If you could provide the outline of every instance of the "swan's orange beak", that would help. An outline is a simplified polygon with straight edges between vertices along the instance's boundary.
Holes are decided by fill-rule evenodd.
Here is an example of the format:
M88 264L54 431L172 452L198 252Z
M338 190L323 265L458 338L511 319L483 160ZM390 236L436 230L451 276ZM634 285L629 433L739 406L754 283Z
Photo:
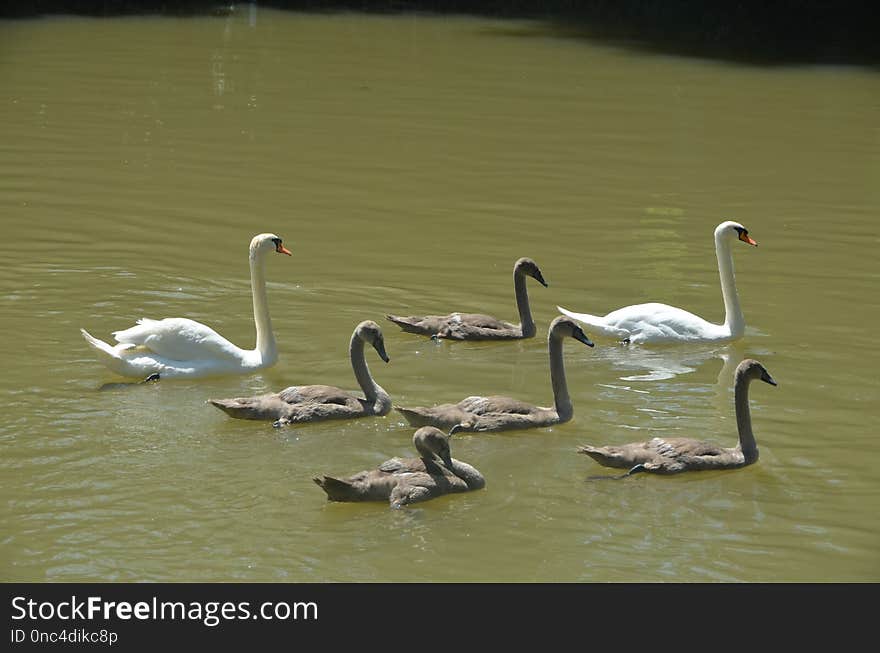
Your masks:
M276 246L276 252L284 254L291 256L292 254L288 249L284 247L282 243L279 242Z
M757 246L757 242L750 237L744 230L739 235L739 240L740 240L754 246Z

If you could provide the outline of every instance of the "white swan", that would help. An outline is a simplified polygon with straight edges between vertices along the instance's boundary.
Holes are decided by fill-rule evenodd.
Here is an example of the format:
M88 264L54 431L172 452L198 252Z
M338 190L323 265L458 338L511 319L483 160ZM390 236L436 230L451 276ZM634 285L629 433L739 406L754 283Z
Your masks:
M80 329L84 339L100 354L99 360L113 372L123 376L154 380L160 378L200 377L208 375L245 373L271 366L277 361L278 354L268 309L264 266L266 254L271 251L291 255L290 251L283 246L282 239L270 232L254 236L250 244L249 255L254 316L256 328L256 348L252 350L241 349L204 324L186 318L140 319L134 327L112 333L119 344L113 346L92 336L84 329Z
M711 323L696 315L680 308L658 303L650 303L627 306L602 316L573 312L558 306L559 312L587 325L602 335L631 343L698 342L712 342L729 341L742 337L745 329L745 321L736 291L734 268L730 246L734 238L754 246L758 246L743 225L733 221L724 221L713 231L725 312L724 324Z

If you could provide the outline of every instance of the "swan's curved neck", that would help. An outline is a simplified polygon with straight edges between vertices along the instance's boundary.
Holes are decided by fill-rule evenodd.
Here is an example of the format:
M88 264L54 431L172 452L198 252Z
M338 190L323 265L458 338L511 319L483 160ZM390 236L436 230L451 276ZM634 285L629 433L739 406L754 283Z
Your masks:
M428 473L443 475L447 470L445 466L435 458L434 454L430 452L423 452L420 450L421 455L420 457Z
M730 333L732 337L741 337L745 329L745 320L740 305L736 288L734 267L729 239L723 234L715 234L715 246L725 311L725 327Z
M272 327L268 306L265 276L265 260L259 251L252 251L249 256L250 261L251 281L254 317L256 330L256 348L264 364L273 364L277 359L277 346Z
M485 480L480 472L468 464L453 458L451 472L460 479L464 481L470 489L479 489L485 486Z
M350 341L350 360L357 381L363 392L368 403L372 406L375 413L380 414L390 411L391 403L390 397L384 389L376 383L372 377L365 359L364 350L364 341L355 333Z
M740 448L744 457L745 464L750 464L756 462L759 456L757 445L752 429L748 393L750 379L743 375L738 375L735 381L735 408Z
M565 422L571 419L573 415L573 408L568 391L563 358L563 346L562 339L551 334L548 339L550 363L551 382L554 395L555 408L561 422Z
M536 327L531 314L526 282L526 276L518 270L514 270L514 278L515 292L518 311L519 312L522 335L525 338L533 337L536 332Z
M430 473L436 473L443 474L446 469L445 465L440 461L427 443L420 439L416 438L413 443L426 469Z

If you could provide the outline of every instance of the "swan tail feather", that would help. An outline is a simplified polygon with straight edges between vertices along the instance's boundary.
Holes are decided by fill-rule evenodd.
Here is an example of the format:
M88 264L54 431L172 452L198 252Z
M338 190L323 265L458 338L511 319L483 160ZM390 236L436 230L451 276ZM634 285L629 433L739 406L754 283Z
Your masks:
M349 501L356 500L358 496L354 486L350 483L346 481L325 475L320 477L314 477L313 481L327 493L328 500L339 501Z
M577 452L588 456L594 459L595 461L607 466L613 461L613 457L609 453L604 447L596 447L588 445L583 446L579 446Z
M590 327L599 333L607 337L622 339L626 339L630 336L630 332L624 329L614 327L607 324L604 317L570 311L558 305L557 308L560 312L568 317L584 324Z
M611 450L607 447L597 447L587 445L578 447L577 452L588 456L601 465L606 467L621 468L631 468L635 463L630 457L622 454L623 453Z
M83 337L88 344L97 351L102 354L111 357L115 357L116 353L113 347L107 343L93 336L83 328L79 328Z
M407 421L412 426L428 426L434 424L427 413L426 409L418 408L405 408L397 406L393 406Z
M232 399L209 399L207 402L221 410L231 417L242 419L270 419L270 417L259 415L253 403L246 398L234 398ZM277 416L271 418L273 419L277 417Z
M85 340L99 355L98 360L110 370L126 377L128 370L128 365L121 355L121 352L134 347L134 345L118 345L115 347L93 336L84 329L80 327L80 332Z
M234 399L209 399L208 403L225 412L228 414L232 414L231 411L235 411L238 406L238 400Z
M419 325L422 318L398 316L386 314L386 319L398 325L404 332L427 335L430 335L427 330Z
M481 424L476 416L467 415L459 409L450 409L446 406L441 406L430 408L421 407L405 408L395 406L395 408L406 420L412 427L433 426L447 432L454 427L458 426L460 431L468 431L497 430L490 428L481 428Z
M113 346L93 336L84 329L80 327L80 332L88 344L100 353L114 360L121 360L120 353L121 352L134 347L134 345L128 344Z

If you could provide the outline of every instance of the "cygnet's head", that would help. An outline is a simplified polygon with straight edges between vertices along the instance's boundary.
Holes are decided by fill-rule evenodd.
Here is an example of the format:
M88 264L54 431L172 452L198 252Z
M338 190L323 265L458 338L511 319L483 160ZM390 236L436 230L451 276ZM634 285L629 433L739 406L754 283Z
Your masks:
M589 346L593 348L594 344L584 332L579 325L569 318L564 316L560 316L552 320L549 331L549 338L561 340L562 338L571 337Z
M749 380L758 379L776 387L777 383L771 376L764 366L759 362L753 359L745 359L737 366L736 373L736 377L744 377Z
M438 428L431 426L425 426L418 429L414 434L413 439L413 443L418 452L424 457L439 459L448 469L452 469L451 451L449 441L449 436Z
M526 257L524 257L517 260L514 267L514 274L521 274L529 276L535 279L544 286L549 287L535 261Z
M386 352L384 342L384 337L378 324L371 320L367 320L360 323L356 329L356 335L363 341L372 345L380 357L384 362L388 363L390 359Z

